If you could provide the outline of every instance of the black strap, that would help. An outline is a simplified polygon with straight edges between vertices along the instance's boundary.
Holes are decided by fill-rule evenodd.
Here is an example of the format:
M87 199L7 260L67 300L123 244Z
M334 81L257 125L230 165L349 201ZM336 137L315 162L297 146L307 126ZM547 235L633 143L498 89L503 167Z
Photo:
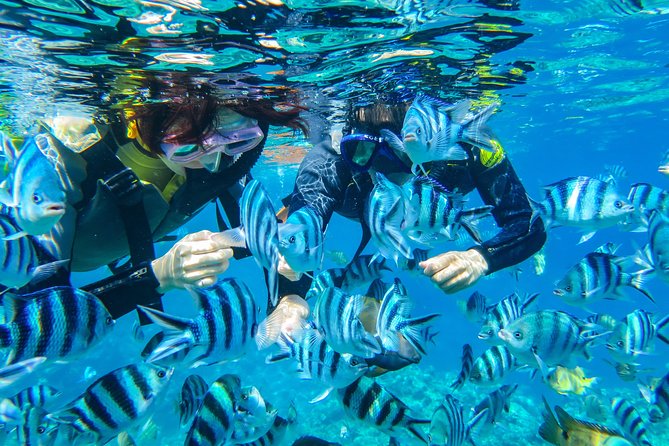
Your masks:
M114 197L119 210L119 214L123 222L129 247L131 263L136 266L143 262L153 260L155 256L153 237L143 200L143 185L135 173L121 162L112 149L102 140L83 152L82 155L90 167L89 176L94 182L96 190L98 185L107 189ZM84 191L85 195L94 196L93 184L89 181Z

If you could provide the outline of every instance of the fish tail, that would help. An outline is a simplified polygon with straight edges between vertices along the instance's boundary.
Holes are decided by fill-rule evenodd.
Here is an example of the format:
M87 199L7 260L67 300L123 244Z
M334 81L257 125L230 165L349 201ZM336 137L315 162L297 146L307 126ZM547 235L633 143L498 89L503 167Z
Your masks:
M440 316L440 314L432 314L425 316L406 320L406 327L401 330L401 332L413 347L422 354L425 354L425 349L423 345L424 339L424 328L427 323Z
M631 256L631 260L635 263L643 268L639 273L649 274L655 271L655 267L650 249L650 245L646 244L643 248L639 249L636 253Z
M669 344L669 337L665 334L661 333L661 331L668 323L669 325L669 315L665 316L661 320L656 323L656 334L659 339L668 344Z
M463 135L464 141L487 150L495 151L492 141L496 139L491 129L487 126L487 122L497 107L497 103L490 105L481 111L470 121L464 124Z
M532 209L532 213L530 221L530 226L532 226L537 218L547 215L547 209L545 205L541 202L537 201L533 199L528 195L526 195ZM548 223L545 223L545 227L548 227Z
M459 212L457 219L462 226L468 233L474 241L481 244L481 237L475 224L481 219L491 215L492 206L483 206L476 208Z
M551 444L558 445L560 444L562 429L558 422L558 421L554 414L545 397L543 397L543 400L545 408L543 415L544 420L540 427L538 432L540 437Z
M424 432L418 429L416 425L429 424L432 422L427 419L419 419L409 418L406 424L406 427L408 431L421 441L426 444L428 444L428 440Z
M163 341L146 357L145 361L148 363L152 363L167 359L174 359L174 356L183 351L189 352L194 344L192 337L185 334L168 338Z
M633 287L642 293L650 300L655 303L655 301L650 292L646 290L643 285L648 275L648 270L643 270L638 272L630 274L629 282L629 286Z
M152 308L138 305L138 307L151 321L164 328L176 331L184 331L192 324L190 319L174 316Z

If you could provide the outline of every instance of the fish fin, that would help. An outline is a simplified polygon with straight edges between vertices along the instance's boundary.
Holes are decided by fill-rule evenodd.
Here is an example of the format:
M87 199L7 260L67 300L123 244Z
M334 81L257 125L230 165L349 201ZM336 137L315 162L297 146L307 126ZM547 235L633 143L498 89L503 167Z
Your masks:
M430 424L432 421L425 419L416 419L410 418L407 422L406 427L408 431L421 441L426 444L428 444L428 440L423 431L416 429L416 425L423 424Z
M150 363L156 362L170 357L184 350L189 351L194 345L192 337L188 335L184 334L165 339L152 350L145 359L145 362Z
M282 352L270 354L266 357L265 362L267 364L278 362L283 360L288 359L292 356L291 355L289 351L280 351Z
M491 129L487 126L487 122L494 112L498 104L494 103L488 106L475 115L471 121L462 124L463 126L463 139L464 141L486 150L492 151L499 150L494 147L492 141L497 140Z
M536 219L543 216L546 216L547 212L546 206L542 202L534 200L528 195L526 195L529 202L532 210L532 214L530 220L530 226L533 225ZM548 221L545 221L544 224L546 230L550 225Z
M643 398L647 403L651 404L651 403L653 396L653 390L648 386L640 384L638 384L638 388Z
M562 434L564 431L560 425L553 411L547 401L545 397L542 397L545 409L543 413L543 422L539 428L538 432L540 437L549 443L556 445L558 445L562 439Z
M35 357L11 364L8 358L8 365L4 367L0 368L0 382L3 386L7 386L25 375L31 372L39 365L46 361L47 357Z
M70 260L66 259L67 260L60 260L40 265L34 268L31 273L32 277L31 281L37 283L42 281L52 276L62 267L64 267L69 264Z
M28 233L24 231L20 231L13 234L6 235L3 239L2 237L3 241L7 241L16 240L28 235Z
M242 227L237 227L220 232L212 234L211 237L212 241L219 242L227 245L230 247L245 248L247 247L245 233Z
M582 235L577 244L581 244L586 242L595 235L596 231L591 231L593 232L589 232Z
M655 324L656 331L656 335L659 339L668 344L669 344L669 337L666 335L660 332L668 323L669 325L669 315L667 315Z
M468 421L467 426L468 431L470 431L476 427L480 422L484 421L484 416L485 414L486 416L489 411L488 407L484 409L477 413Z
M473 350L469 344L463 344L462 358L461 363L462 363L461 370L457 378L450 386L451 389L456 390L460 389L465 383L469 377L473 363Z
M650 301L655 302L653 297L648 290L643 287L643 285L648 275L646 271L641 271L639 272L630 274L630 278L629 285L637 290L646 296Z
M192 322L191 319L181 317L168 314L158 310L140 305L136 306L153 322L162 327L171 330L182 332L188 328Z
M5 318L6 322L13 322L20 313L25 305L31 301L21 295L15 294L11 292L8 292L3 295L3 303L5 314Z
M281 327L284 321L285 315L283 311L279 311L275 308L258 326L255 337L255 339L258 349L261 350L268 348L276 342L281 334Z
M539 295L539 293L534 293L527 296L527 297L522 303L520 307L521 311L521 313L524 313L527 308L534 302Z
M309 401L310 405L321 401L327 397L331 392L333 389L333 387L329 387L321 393L316 396L310 400Z
M541 359L537 353L533 351L533 354L538 364L539 369L545 382L548 382L548 377L550 373L549 369L542 359Z
M3 187L0 187L0 204L1 204L9 208L16 208L17 204L14 199L8 187L7 186L6 181L3 181Z
M406 322L407 326L400 330L406 339L415 349L425 355L425 349L422 343L423 339L423 329L426 324L436 318L442 316L439 314L432 314L416 318L408 319Z
M405 146L402 140L393 132L387 129L381 129L379 133L382 138L384 139L390 148L401 153L405 153L406 151Z
M472 101L468 99L465 99L451 105L449 104L439 104L435 103L442 111L447 113L453 122L459 125L463 125L467 124L472 121L471 117L468 117L471 107Z
M459 212L458 215L457 220L475 242L480 244L482 240L476 224L480 219L490 216L493 206L483 206L476 208Z
M597 432L609 436L613 436L624 437L621 433L615 430L599 424L576 419L570 415L563 409L559 406L555 406L555 411L560 425L564 430L568 432L576 429L581 430L588 430Z

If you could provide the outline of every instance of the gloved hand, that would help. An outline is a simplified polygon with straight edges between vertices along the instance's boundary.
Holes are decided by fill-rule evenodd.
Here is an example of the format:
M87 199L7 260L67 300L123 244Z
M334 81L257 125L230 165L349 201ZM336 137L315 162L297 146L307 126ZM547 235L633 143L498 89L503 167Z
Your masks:
M424 269L424 274L431 277L431 280L443 291L447 293L454 293L466 288L475 282L488 272L488 264L482 255L476 250L471 249L466 251L450 251L420 262L419 266Z
M284 257L279 254L278 273L285 277L290 281L294 282L299 280L302 276L302 273L295 272L286 261Z
M229 260L233 255L232 249L225 243L218 239L213 238L211 231L205 230L187 235L179 241L163 256L152 261L153 272L160 285L157 291L165 292L173 288L184 288L188 285L204 287L213 285L217 279L217 275L226 271L229 266Z

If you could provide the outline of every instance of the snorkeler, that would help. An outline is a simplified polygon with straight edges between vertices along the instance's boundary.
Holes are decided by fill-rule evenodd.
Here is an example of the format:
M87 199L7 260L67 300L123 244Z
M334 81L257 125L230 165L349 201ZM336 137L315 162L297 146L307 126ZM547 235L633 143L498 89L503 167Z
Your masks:
M160 101L124 107L120 117L110 117L110 124L94 124L65 116L44 122L41 129L59 155L69 187L65 214L50 235L53 243L37 247L43 263L64 259L69 260L69 268L43 282L27 284L26 290L70 283L69 271L88 271L108 265L114 275L81 288L98 295L115 319L131 311L138 305L160 308L161 294L173 288L202 287L214 284L218 275L225 272L234 253L232 249L206 231L185 235L163 256L155 258L154 243L181 227L211 202L218 201L232 227L239 226L239 199L244 181L263 150L271 124L307 131L299 116L302 108L295 106L278 111L270 100L224 100L216 97L212 89L180 78L172 80L169 86L161 81L154 81L149 87L158 89ZM217 213L220 231L227 228L217 204ZM128 255L130 260L121 265L121 260Z

